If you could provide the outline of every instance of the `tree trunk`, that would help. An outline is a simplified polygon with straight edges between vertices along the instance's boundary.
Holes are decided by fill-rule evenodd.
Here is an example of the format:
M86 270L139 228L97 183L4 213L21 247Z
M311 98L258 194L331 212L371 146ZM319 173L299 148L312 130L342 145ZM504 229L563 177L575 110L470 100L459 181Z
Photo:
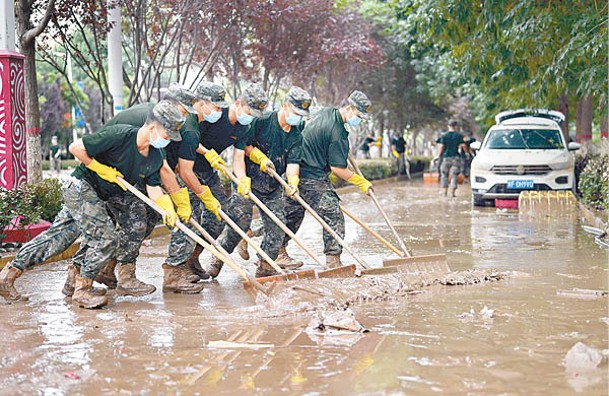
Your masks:
M576 132L576 141L583 142L590 141L592 137L592 126L593 104L593 100L591 95L585 95L580 98L577 109Z
M569 108L568 95L564 94L560 96L559 111L563 113L565 117L565 120L562 126L562 132L565 142L569 142Z
M600 122L600 126L601 138L609 138L609 115L606 108L602 112Z
M35 40L30 41L22 44L20 50L25 57L24 64L24 71L26 94L26 133L28 176L28 183L36 183L42 181L42 167L41 165L42 153L40 133L40 114L38 90L36 75L35 52Z

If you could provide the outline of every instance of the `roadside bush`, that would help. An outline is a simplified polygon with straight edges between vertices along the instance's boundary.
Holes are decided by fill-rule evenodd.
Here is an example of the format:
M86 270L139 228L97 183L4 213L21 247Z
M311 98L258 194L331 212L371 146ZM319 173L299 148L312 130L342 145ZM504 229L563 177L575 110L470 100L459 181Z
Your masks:
M62 169L75 169L80 163L80 161L72 159L63 159L62 162ZM46 171L50 170L50 164L48 160L44 160L40 163L42 164L42 169Z
M600 210L609 210L609 155L603 154L588 159L586 164L579 176L578 189L581 195L582 201L586 204Z
M20 226L24 227L30 224L35 223L41 219L52 221L60 210L63 203L60 182L56 179L47 179L39 183L31 185L25 185L19 188L11 190L7 190L0 188L0 244L5 236L2 232L10 223L15 217L21 217Z

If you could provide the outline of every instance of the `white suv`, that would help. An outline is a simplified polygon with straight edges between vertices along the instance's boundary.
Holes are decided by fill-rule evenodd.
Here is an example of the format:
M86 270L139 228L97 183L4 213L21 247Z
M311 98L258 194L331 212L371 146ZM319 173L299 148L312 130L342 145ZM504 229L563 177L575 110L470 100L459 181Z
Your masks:
M576 143L565 144L560 127L565 118L561 112L544 110L517 110L499 113L495 118L496 124L490 128L482 143L476 141L470 146L478 152L471 165L471 173L472 201L475 206L494 206L494 199L518 199L519 193L525 190L574 190L574 159L570 151L579 149L580 145Z

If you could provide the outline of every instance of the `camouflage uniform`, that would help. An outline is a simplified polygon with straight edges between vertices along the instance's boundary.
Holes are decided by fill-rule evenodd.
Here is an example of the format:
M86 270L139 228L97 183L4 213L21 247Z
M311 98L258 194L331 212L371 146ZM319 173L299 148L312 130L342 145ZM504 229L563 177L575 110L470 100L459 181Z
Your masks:
M117 252L115 257L118 265L134 263L139 255L141 244L152 232L160 219L160 216L141 200L130 192L127 192L123 194L110 197L107 202L107 206L117 226L119 244Z
M344 217L339 205L340 201L329 179L314 179L304 178L300 181L299 188L299 193L301 196L341 238L344 238L345 232L345 224ZM295 233L299 228L304 218L305 210L301 205L294 200L288 199L286 202L285 214L288 228ZM324 228L323 232L324 248L324 253L328 255L339 255L343 252L341 246ZM290 239L286 234L282 246L286 246Z
M140 243L150 235L161 217L134 195L128 192L123 195L112 197L106 203L111 217L118 226L119 238L121 245L117 251L116 258L119 264L134 263L139 253ZM43 262L54 256L67 250L78 238L81 234L80 230L65 205L64 205L49 229L23 245L13 261L13 266L22 270ZM74 256L77 261L82 252L78 251Z
M178 230L174 230L171 234L170 244L168 250L167 264L174 266L180 265L186 262L192 255L197 244L182 232ZM206 209L203 203L195 193L189 190L189 195L192 211L192 218L204 227L207 232L215 239L219 236L222 231L224 224L210 211ZM213 174L208 180L204 180L199 176L201 183L208 186L214 196L220 203L223 208L227 203L227 197L223 186L217 174ZM184 182L178 177L180 187L185 187ZM194 227L188 225L189 228L199 234Z
M24 270L29 267L43 262L55 255L64 252L72 244L77 240L81 232L71 215L67 207L64 205L61 210L55 218L53 223L49 229L23 245L13 260L12 264L16 269Z
M252 220L253 201L242 196L237 192L236 187L233 187L233 193L229 200L227 212L233 221L237 223L242 230L246 230L250 227ZM263 224L264 235L261 248L271 259L276 260L285 235L281 228L261 210L260 212ZM262 193L254 190L254 194L285 224L285 216L284 209L285 201L283 192L283 188L278 188L270 193ZM226 227L219 239L220 245L230 253L232 252L241 240L241 236L230 227Z
M63 188L64 208L67 209L67 216L70 220L65 217L59 219L65 224L70 221L75 222L83 238L80 248L73 260L74 265L81 268L81 275L90 279L94 279L98 273L109 261L113 256L119 242L115 231L115 227L109 214L105 203L99 197L93 188L86 181L72 177L65 182Z

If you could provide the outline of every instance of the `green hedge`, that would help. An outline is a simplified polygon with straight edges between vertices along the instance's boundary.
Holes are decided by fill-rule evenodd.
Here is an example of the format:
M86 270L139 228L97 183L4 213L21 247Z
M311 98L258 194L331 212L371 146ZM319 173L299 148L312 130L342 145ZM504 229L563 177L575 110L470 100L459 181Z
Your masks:
M46 179L39 183L31 185L27 184L19 188L11 190L5 190L0 187L0 244L5 236L2 232L14 217L22 216L21 225L25 226L32 223L36 223L40 218L52 222L62 206L63 201L60 182L55 178Z
M578 190L581 195L582 201L588 205L600 210L609 210L609 155L603 154L588 159L585 166L579 175Z
M80 161L72 159L62 159L62 169L75 169L80 163ZM42 163L42 169L45 170L50 170L50 164L48 160L43 160Z

